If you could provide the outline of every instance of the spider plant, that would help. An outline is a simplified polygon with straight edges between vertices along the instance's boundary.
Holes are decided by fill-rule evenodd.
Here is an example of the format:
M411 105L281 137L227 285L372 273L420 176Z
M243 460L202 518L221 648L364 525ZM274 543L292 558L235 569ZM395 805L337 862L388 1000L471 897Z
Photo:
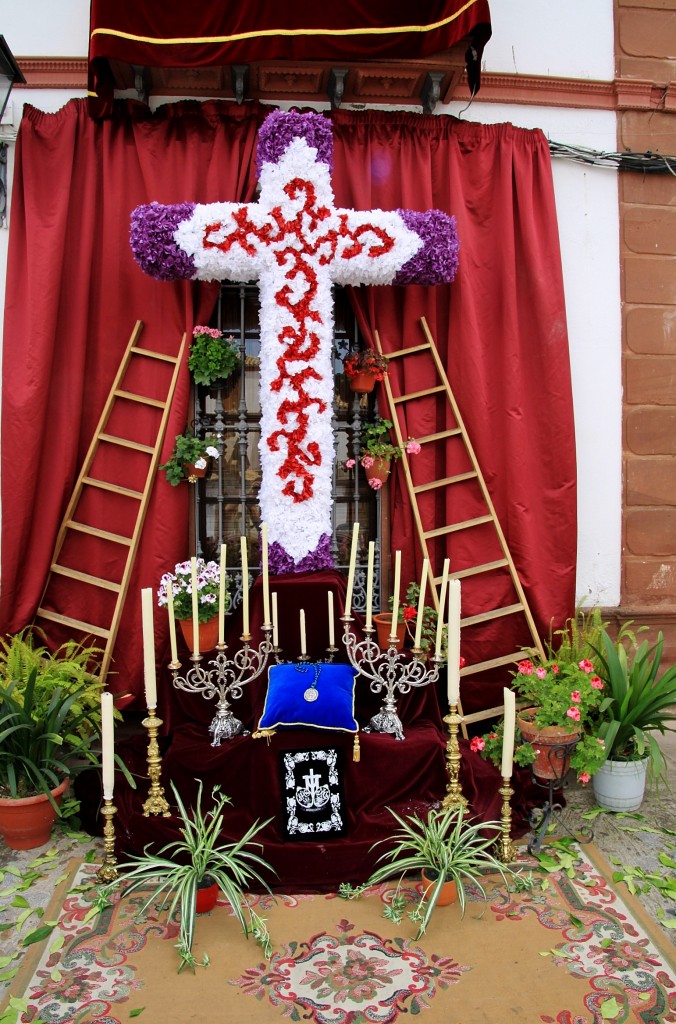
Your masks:
M378 860L387 862L376 868L364 885L354 889L348 885L342 885L338 893L345 898L357 897L368 887L379 884L398 873L400 877L393 903L394 913L390 908L389 915L397 924L401 918L404 904L398 897L405 874L424 870L430 879L435 879L433 886L423 890L417 905L408 915L418 925L417 940L424 935L445 881L454 881L457 889L457 898L464 916L467 898L467 885L472 883L486 899L482 876L488 871L498 873L506 885L512 872L496 859L490 851L495 843L501 827L498 821L469 823L463 807L445 810L432 810L425 821L416 815L403 818L388 807L399 827L392 835L376 843L373 848L381 843L395 843Z
M154 886L138 912L144 914L150 905L159 901L159 911L168 907L169 918L179 909L180 913L179 932L177 947L181 960L179 972L186 966L195 967L196 961L192 951L195 927L197 887L209 875L224 895L247 938L251 933L268 959L272 950L266 920L255 911L245 893L246 887L253 883L261 885L269 892L269 887L259 873L258 868L273 870L267 862L249 847L263 845L253 842L254 837L269 823L256 821L238 841L226 844L220 840L224 819L224 808L232 801L215 786L211 792L212 805L206 812L202 809L203 785L200 780L195 808L187 809L175 786L171 784L178 810L179 830L182 838L168 843L155 854L148 845L142 854L118 865L120 876L102 890L105 897L119 887L123 887L123 895L128 896L136 890ZM201 966L209 963L206 953Z

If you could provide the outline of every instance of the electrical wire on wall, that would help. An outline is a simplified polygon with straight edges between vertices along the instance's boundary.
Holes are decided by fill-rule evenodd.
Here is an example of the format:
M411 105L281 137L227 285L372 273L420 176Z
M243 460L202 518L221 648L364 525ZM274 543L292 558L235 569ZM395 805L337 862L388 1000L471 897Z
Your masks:
M589 165L643 173L670 173L676 176L676 157L665 156L649 151L642 153L629 151L622 153L597 151L589 148L559 143L549 140L549 147L552 156L568 159Z

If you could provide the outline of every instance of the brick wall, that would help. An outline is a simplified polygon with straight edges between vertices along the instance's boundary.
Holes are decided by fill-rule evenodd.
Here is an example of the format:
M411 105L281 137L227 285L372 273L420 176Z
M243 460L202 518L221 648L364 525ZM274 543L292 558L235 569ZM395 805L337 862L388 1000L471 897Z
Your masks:
M619 180L623 314L623 437L624 487L621 615L664 631L669 660L676 660L676 177L669 174L645 174L621 170ZM676 0L615 0L616 36L616 74L618 82L618 151L656 152L676 157ZM622 89L629 82L635 89Z

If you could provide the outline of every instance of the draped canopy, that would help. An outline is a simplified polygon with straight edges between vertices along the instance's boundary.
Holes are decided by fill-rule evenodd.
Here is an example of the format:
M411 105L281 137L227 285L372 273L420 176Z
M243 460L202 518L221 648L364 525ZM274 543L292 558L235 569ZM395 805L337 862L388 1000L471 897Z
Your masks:
M2 426L2 631L15 631L33 619L47 574L58 526L135 320L146 323L143 344L165 351L177 348L180 335L208 317L214 301L213 286L155 282L136 267L128 244L129 212L143 202L247 200L254 194L255 134L266 110L254 104L180 102L153 113L134 101L117 102L111 119L96 123L87 116L86 100L73 100L55 115L27 107L17 141L4 334ZM549 152L542 132L397 112L334 111L334 187L337 204L363 209L439 208L456 215L461 246L459 274L452 286L357 289L354 298L367 337L377 328L386 349L419 342L417 319L425 314L438 344L541 633L560 625L573 608L576 548L576 499L574 441L564 302ZM156 483L114 658L112 690L138 694L141 688L140 588L157 586L161 574L188 554L188 488L170 488L160 476ZM398 481L393 488L392 543L405 552L405 580L417 573L410 508ZM184 367L173 406L163 458L187 419L189 380ZM429 432L430 411L425 406L405 423L410 436ZM156 622L158 654L165 654L166 622ZM487 706L491 698L477 691L470 703ZM405 388L413 391L418 372L413 366ZM482 551L468 553L480 564Z

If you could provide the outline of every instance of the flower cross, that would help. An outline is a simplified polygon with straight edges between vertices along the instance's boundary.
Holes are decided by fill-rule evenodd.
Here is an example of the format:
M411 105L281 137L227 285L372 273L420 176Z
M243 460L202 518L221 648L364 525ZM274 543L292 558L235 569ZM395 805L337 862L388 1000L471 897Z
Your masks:
M330 180L332 137L330 122L320 114L273 111L259 130L258 153L260 192L259 202L161 205L156 203L139 207L132 214L131 244L136 260L147 273L161 280L180 279L260 281L260 322L261 486L260 493L261 519L268 524L270 569L276 573L331 567L331 483L334 448L332 425L333 374L332 359L333 315L332 284L433 284L452 281L456 271L458 246L454 219L441 211L356 211L336 207Z

